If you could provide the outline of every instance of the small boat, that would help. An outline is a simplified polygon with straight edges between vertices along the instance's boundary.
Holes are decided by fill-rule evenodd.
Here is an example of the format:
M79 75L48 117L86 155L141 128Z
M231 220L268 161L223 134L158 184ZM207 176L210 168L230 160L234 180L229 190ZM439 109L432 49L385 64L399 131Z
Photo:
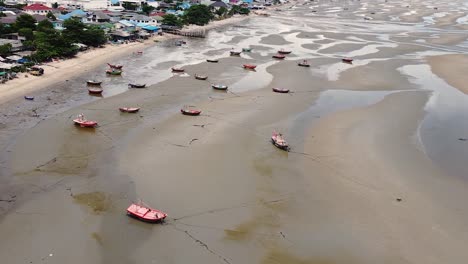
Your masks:
M290 90L289 89L281 88L272 88L273 91L277 93L289 93Z
M139 111L141 109L137 107L122 107L118 109L122 112L129 113L135 113Z
M293 51L287 51L283 49L282 49L278 51L278 54L289 54Z
M123 65L117 64L113 64L107 63L110 68L115 69L119 69L119 70L123 68Z
M310 67L310 65L306 60L302 60L304 61L298 63L298 66L303 67Z
M102 81L90 80L88 80L87 83L89 85L97 85L95 86L101 85Z
M34 97L32 96L24 96L25 101L26 100L30 100L30 101L34 100Z
M212 87L213 89L220 90L227 90L228 88L229 87L225 85L213 84Z
M120 70L112 69L108 69L107 71L106 69L106 74L111 75L121 75L122 73L122 71Z
M289 146L287 142L284 139L281 133L278 133L274 131L271 138L272 144L276 146L277 148L288 151L289 150Z
M131 88L145 88L146 86L146 84L133 84L132 83L128 84L128 87Z
M184 69L180 68L177 68L173 67L171 68L172 72L184 72Z
M203 75L199 75L195 74L195 79L200 80L207 80L208 76Z
M344 58L343 57L342 62L348 63L352 63L353 61L353 59L351 58Z
M95 128L93 127L97 126L97 122L93 121L86 120L86 119L83 114L79 114L77 118L72 121L76 124L74 125L78 125L82 127Z
M242 52L251 52L252 50L252 48L244 48L243 47Z
M88 88L89 95L90 94L95 94L99 95L102 94L103 90L102 88Z
M217 63L220 61L217 59L208 59L205 61L212 63Z
M251 69L252 70L256 68L258 66L251 64L243 64L243 67L246 69Z
M142 204L138 204L132 203L127 209L127 215L133 217L142 221L153 223L157 222L162 221L167 217L167 214L163 212L149 207Z
M242 51L230 51L230 55L233 56L240 56L241 52Z
M278 59L283 59L286 57L282 54L276 54L272 56L273 58Z
M182 114L187 115L194 116L201 115L199 114L203 111L196 109L191 109L187 107L184 107L180 110Z

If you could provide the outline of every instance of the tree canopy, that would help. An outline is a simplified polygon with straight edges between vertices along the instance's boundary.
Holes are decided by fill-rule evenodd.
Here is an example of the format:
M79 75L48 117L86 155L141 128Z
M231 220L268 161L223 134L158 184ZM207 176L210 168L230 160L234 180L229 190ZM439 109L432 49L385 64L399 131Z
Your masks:
M63 26L65 28L62 33L65 38L73 43L81 43L92 46L99 46L103 44L107 41L106 35L105 35L104 31L97 26L87 26L81 21L77 19L69 19L64 22Z
M209 7L205 5L193 5L185 11L185 13L183 17L184 21L188 24L193 24L202 26L208 24L210 20L211 20L215 17L214 16Z
M165 16L164 14L162 21L160 22L164 25L173 26L181 26L182 24L182 23L178 17L172 14L167 14Z
M21 15L17 17L15 22L13 26L14 28L14 29L18 30L24 28L28 28L32 30L35 30L36 26L36 19L32 16L28 14L21 14Z

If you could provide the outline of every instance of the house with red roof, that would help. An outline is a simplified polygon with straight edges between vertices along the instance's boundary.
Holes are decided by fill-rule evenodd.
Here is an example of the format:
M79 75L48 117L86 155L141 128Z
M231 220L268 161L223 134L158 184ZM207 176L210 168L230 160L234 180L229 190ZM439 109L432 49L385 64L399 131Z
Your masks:
M50 11L53 9L42 4L32 4L23 8L24 12L29 14L31 15L36 14L45 15Z

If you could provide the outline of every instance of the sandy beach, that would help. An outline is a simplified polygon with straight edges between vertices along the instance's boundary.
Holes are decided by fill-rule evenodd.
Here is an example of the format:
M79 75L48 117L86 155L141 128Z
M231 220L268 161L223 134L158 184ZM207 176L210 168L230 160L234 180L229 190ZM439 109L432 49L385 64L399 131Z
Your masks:
M46 78L37 78L36 86L28 82L32 77L16 80L18 86L0 95L0 236L0 255L5 263L103 263L225 263L296 264L329 263L410 263L419 264L462 263L467 259L468 229L467 188L468 122L468 99L463 81L466 62L467 40L459 14L467 8L462 1L412 1L380 2L362 0L353 2L300 1L267 10L269 17L255 16L236 18L210 29L205 39L185 39L188 44L177 48L170 40L101 49L82 54L78 59L54 63L46 69ZM148 224L129 217L124 213L129 204L139 200L168 213L168 218L162 224ZM100 97L88 95L84 85L90 75L103 81L104 94ZM274 147L269 140L274 130L283 133L291 148L289 153ZM75 127L71 121L80 112L100 124L94 129ZM122 77L107 77L103 72L107 61L125 65ZM199 116L180 115L180 110L185 104L202 110ZM137 114L120 113L118 107L141 107ZM134 81L148 84L145 89L128 89L127 83ZM282 49L291 51L283 61L271 57ZM213 91L211 84L227 84L228 91ZM253 49L238 56L229 56L230 50ZM288 94L272 93L274 87L291 89ZM35 101L26 101L20 97L28 92L34 95ZM172 66L183 67L185 73L171 73ZM243 69L245 63L258 65L255 71ZM297 62L307 59L311 67L298 67ZM207 81L194 79L195 74L208 75ZM349 56L355 60L350 65L340 60ZM205 59L219 59L219 63L208 63ZM453 12L458 15L444 16L442 12ZM131 54L144 49L143 55Z

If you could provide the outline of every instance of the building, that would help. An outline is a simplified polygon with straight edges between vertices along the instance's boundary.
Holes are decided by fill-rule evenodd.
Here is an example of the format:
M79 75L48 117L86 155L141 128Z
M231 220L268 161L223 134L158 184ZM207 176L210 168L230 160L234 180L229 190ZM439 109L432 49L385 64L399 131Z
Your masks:
M94 12L86 18L86 22L93 23L104 23L109 22L111 21L111 17L108 15L102 12L97 11L95 12Z
M24 12L31 15L37 14L42 15L47 15L48 12L52 10L53 9L49 7L42 4L31 4L33 5L29 5L23 8Z

